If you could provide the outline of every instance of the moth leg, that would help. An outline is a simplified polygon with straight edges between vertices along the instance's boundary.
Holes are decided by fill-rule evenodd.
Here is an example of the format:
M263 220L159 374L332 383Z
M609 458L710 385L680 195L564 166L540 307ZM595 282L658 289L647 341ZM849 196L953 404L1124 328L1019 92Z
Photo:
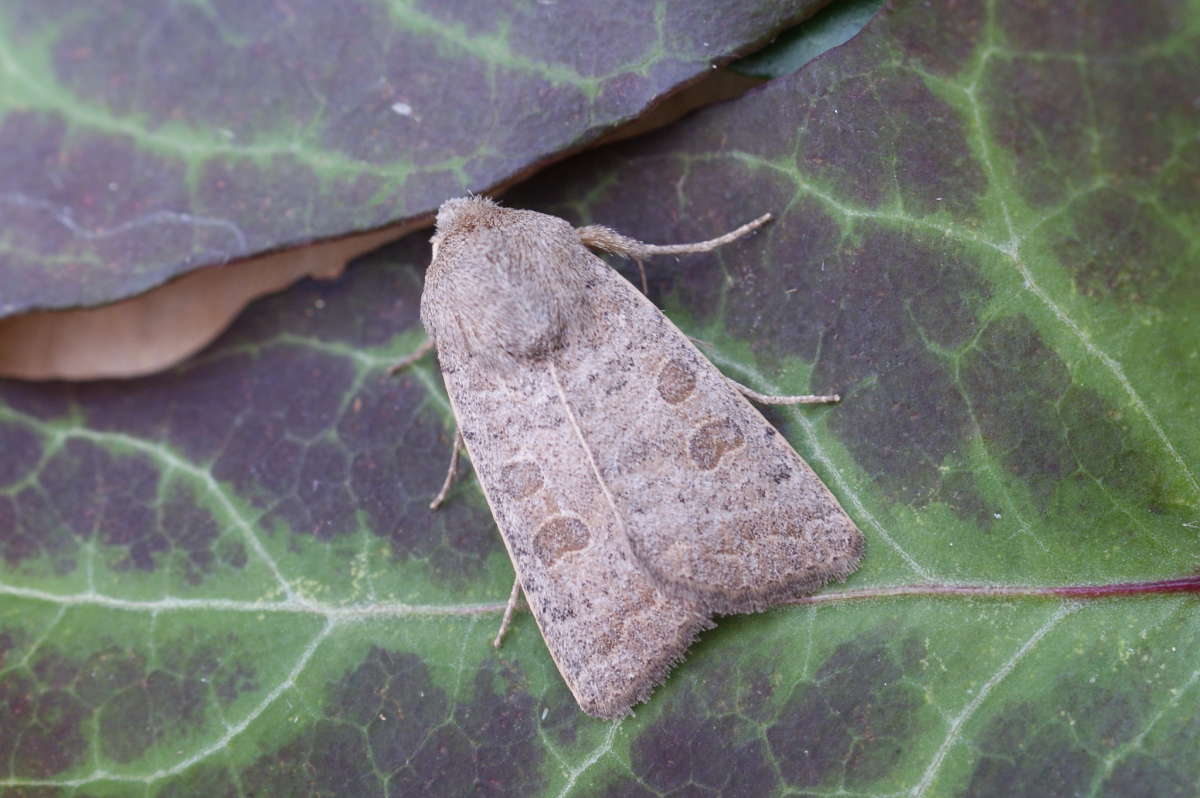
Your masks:
M449 493L457 474L460 450L463 445L461 430L456 427L450 464L442 486L438 493L429 505L431 510L436 510L443 502Z
M496 636L493 641L493 646L499 648L506 633L511 623L512 616L516 608L520 601L521 593L520 583L518 579L514 577L514 583L505 610L501 624Z
M725 378L740 392L755 402L762 404L775 405L814 404L835 403L840 401L840 395L836 394L826 395L772 395L760 393L741 384L731 378Z
M773 395L760 393L734 380L726 375L723 375L733 387L748 398L757 403L769 405L785 405L835 403L840 402L840 394L822 395ZM692 336L687 337L694 342L704 348L712 345L708 342Z
M393 376L399 372L407 368L423 358L433 350L435 345L432 338L426 338L414 351L391 367L388 374Z
M638 267L643 294L648 294L648 282L643 259L639 257L632 258Z

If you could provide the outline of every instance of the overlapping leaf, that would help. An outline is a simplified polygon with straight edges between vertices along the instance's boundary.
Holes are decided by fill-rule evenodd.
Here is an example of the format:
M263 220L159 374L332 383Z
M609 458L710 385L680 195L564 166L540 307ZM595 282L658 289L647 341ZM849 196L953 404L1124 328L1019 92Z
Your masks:
M1 414L0 710L13 733L0 738L7 789L83 795L410 794L533 794L1188 795L1196 793L1200 630L1194 599L1156 597L1083 605L1048 600L891 599L796 608L722 621L636 717L610 726L579 714L526 615L499 652L488 647L511 574L478 489L467 479L437 515L423 507L440 482L452 424L432 362L389 380L384 367L419 341L415 310L427 245L412 239L361 263L335 287L306 286L255 306L215 348L158 379L86 386L6 386ZM768 209L779 216L769 229L715 254L653 263L651 293L735 378L769 391L841 390L841 406L776 413L775 419L865 529L870 549L852 589L911 583L1065 584L1164 577L1191 570L1200 551L1194 383L1200 369L1196 262L1200 239L1196 56L1200 9L1175 3L1073 7L957 3L931 14L924 5L898 3L854 40L796 74L652 137L574 160L524 186L508 200L664 242L706 237Z
M376 1L268 3L49 2L22 0L0 8L0 214L0 317L32 309L90 305L128 297L194 268L430 213L447 196L493 186L635 117L673 90L811 13L822 2L768 3L517 2L480 4Z

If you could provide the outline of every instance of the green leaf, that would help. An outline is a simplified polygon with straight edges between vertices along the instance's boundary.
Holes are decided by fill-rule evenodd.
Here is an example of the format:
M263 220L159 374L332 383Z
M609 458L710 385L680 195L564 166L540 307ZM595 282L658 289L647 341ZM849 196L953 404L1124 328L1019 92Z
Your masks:
M432 360L389 379L385 368L420 342L416 308L428 248L421 234L362 261L335 285L306 284L255 305L218 344L168 375L122 383L3 385L0 414L0 786L21 795L465 794L572 795L748 794L1189 796L1200 790L1196 599L1164 596L1085 602L1044 599L917 597L834 601L721 620L635 717L610 725L581 715L562 683L529 615L521 614L501 650L490 648L512 573L473 477L463 479L437 514L425 508L443 478L453 424ZM894 4L854 39L796 73L657 134L565 162L524 185L507 200L663 243L707 238L769 209L778 218L755 236L712 254L651 262L651 294L736 379L769 392L841 391L841 405L774 412L773 418L867 533L867 557L844 589L868 592L905 584L1063 585L1164 578L1192 571L1200 553L1200 440L1194 387L1200 377L1200 213L1197 3L1031 7L1016 3Z
M769 78L779 77L795 71L815 58L844 43L858 33L883 6L883 0L843 0L831 3L809 19L785 32L768 46L730 64L730 69L751 76Z
M129 297L196 268L430 214L445 197L496 187L631 120L666 96L811 13L822 1L652 4L627 0L599 4L585 0L472 4L402 0L178 3L17 0L0 7L0 198L0 317L37 309L99 304Z

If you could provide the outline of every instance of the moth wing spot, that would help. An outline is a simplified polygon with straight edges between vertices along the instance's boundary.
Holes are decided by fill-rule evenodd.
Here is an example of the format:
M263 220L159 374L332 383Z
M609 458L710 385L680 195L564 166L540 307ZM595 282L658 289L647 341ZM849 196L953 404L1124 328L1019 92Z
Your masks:
M670 404L678 404L686 400L694 392L696 381L695 375L690 367L678 359L671 358L659 372L657 383L658 392L663 399Z
M565 554L585 548L591 540L589 528L580 519L570 516L558 516L548 520L541 525L535 534L533 543L536 554L546 566L552 566Z
M727 418L707 422L694 431L689 441L688 449L689 455L698 468L705 470L715 469L724 455L742 446L744 441L741 431L735 423Z
M602 632L591 640L591 655L594 657L604 657L610 654L621 643L620 636L612 629L603 629Z
M835 539L818 520L808 518L793 509L765 510L742 516L730 522L722 523L716 552L724 554L738 554L746 545L757 546L772 538L794 540L807 549L812 548L814 552L821 552L824 547L816 542L830 543Z
M506 464L501 468L500 479L502 489L515 499L521 499L529 497L541 488L544 482L541 470L537 464L530 460L516 460Z
M771 463L763 470L763 475L770 480L773 484L778 485L789 480L793 477L793 471L791 466L783 460Z

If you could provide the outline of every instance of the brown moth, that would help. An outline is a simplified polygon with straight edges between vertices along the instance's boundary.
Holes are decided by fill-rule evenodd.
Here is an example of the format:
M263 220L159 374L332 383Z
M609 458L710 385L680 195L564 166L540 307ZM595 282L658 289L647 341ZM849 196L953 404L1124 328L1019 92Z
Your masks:
M644 295L590 251L587 246L635 258L665 252L705 251L734 239L768 218L707 243L661 247L646 245L602 227L573 228L566 220L535 212L503 208L483 196L449 200L439 209L420 313L437 353L460 433L513 563L519 584L559 671L584 712L604 718L618 718L647 697L715 615L759 611L808 593L857 569L864 537L814 472L748 401ZM831 401L837 397L795 397L788 402Z

